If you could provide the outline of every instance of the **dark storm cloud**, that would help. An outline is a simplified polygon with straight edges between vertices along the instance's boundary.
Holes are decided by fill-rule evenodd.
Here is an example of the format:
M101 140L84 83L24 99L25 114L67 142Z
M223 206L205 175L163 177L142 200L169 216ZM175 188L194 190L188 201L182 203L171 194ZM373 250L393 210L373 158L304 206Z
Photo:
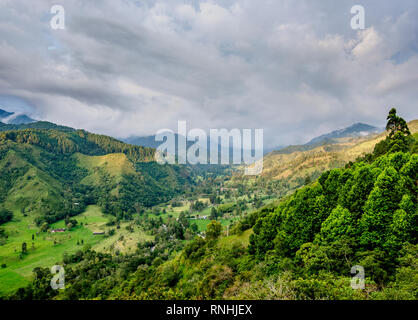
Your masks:
M32 103L35 113L48 120L117 136L149 134L166 127L176 128L177 120L188 120L189 127L214 128L265 128L265 141L270 145L302 142L318 134L359 121L381 125L388 107L394 104L407 119L416 118L418 56L417 51L418 17L416 1L365 1L367 30L353 31L350 27L350 9L355 1L269 1L200 1L200 6L190 6L188 1L62 1L66 14L66 30L52 30L49 25L50 9L56 1L38 1L34 2L5 0L0 3L0 95L11 95Z

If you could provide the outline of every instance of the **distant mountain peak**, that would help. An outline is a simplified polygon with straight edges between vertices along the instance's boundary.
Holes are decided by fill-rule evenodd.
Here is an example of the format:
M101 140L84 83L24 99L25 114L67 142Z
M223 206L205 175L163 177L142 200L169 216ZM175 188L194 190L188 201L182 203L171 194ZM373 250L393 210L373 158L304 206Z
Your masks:
M8 124L27 124L32 123L37 121L33 119L24 114L11 112L5 111L7 110L0 109L0 122L2 122Z
M314 138L305 144L308 145L317 144L327 140L340 138L366 136L370 134L382 132L382 129L376 127L368 124L362 123L356 123L348 127L332 131L332 132L318 136L318 137Z
M0 120L2 119L10 116L13 115L13 112L8 112L2 109L0 109Z

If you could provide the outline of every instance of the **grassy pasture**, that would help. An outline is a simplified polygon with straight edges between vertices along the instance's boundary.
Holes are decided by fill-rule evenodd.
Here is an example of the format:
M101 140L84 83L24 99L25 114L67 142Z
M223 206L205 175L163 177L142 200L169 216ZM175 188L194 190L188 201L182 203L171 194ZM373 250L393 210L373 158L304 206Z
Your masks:
M65 253L70 254L82 249L84 245L90 245L95 251L105 251L118 250L123 253L135 250L137 242L152 239L152 237L145 234L139 227L135 226L133 234L126 229L128 222L120 223L120 229L116 229L116 226L105 226L110 217L105 216L98 206L88 206L85 212L75 217L78 222L77 226L68 231L61 233L36 233L40 230L34 225L31 217L25 217L17 210L12 221L2 225L9 237L6 244L0 247L0 265L6 264L6 268L0 268L0 295L9 293L29 283L32 276L32 270L36 267L51 267L61 261ZM112 228L116 230L115 235L108 237L104 235L93 235L93 232L106 231ZM50 225L53 229L65 227L63 220ZM20 257L23 242L27 243L27 253ZM31 240L34 234L34 241Z

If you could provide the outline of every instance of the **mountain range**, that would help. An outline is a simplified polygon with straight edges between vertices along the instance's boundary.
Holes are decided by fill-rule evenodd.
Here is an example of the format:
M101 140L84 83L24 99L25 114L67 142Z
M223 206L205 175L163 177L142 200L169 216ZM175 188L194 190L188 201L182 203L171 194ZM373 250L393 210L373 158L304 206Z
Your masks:
M93 134L80 130L43 121L37 121L28 123L16 124L0 122L0 131L14 131L13 135L8 134L0 136L5 142L2 149L5 159L11 156L25 159L17 162L22 164L27 162L29 150L33 154L45 154L45 152L55 152L66 157L65 161L75 161L76 165L94 173L90 178L82 179L78 181L88 182L93 187L98 186L105 176L110 178L114 195L124 194L124 186L132 187L131 183L132 177L141 177L142 181L139 185L147 181L146 185L152 200L143 201L143 205L152 205L163 199L168 199L179 191L184 178L189 176L193 166L187 166L188 170L177 167L153 165L152 155L161 142L155 141L155 136L133 137L123 139L127 144L113 138ZM285 181L289 184L289 190L299 187L303 184L306 178L315 179L323 172L330 169L339 167L373 150L375 144L384 139L386 135L381 129L367 124L357 123L349 127L331 132L317 137L303 145L290 146L270 152L264 156L262 178ZM414 120L408 124L412 133L416 133L418 129L418 121ZM0 117L8 118L15 113L0 110ZM47 173L50 168L36 168ZM95 144L99 139L105 146ZM38 162L33 159L31 166ZM130 182L125 184L127 176ZM155 196L160 192L162 197ZM163 179L170 177L168 182ZM232 159L232 148L230 148L231 157ZM147 154L145 157L137 156ZM4 190L5 194L10 191Z
M367 124L361 123L356 123L348 127L336 130L326 134L321 135L312 139L303 145L293 146L280 146L272 148L264 148L264 154L280 150L285 153L296 151L302 151L309 150L323 144L331 144L336 139L351 137L362 137L375 134L383 131L384 129ZM68 127L56 125L49 122L35 120L24 114L6 111L7 110L0 109L0 131L27 128L49 129L74 130L74 129ZM131 136L127 138L120 138L119 140L129 144L156 149L161 143L161 142L155 140L155 135L150 135L148 136ZM16 126L5 126L5 124L12 125L27 125L26 127ZM232 145L229 149L231 155L233 151ZM208 136L208 150L210 143L210 139ZM175 134L177 143L179 135ZM194 144L188 141L187 146Z
M333 131L329 133L316 137L309 141L306 145L313 145L334 139L350 137L360 137L382 132L385 129L378 128L367 124L361 123L357 123L345 128Z
M386 138L388 132L382 132L376 128L366 125L360 124L356 124L348 128L342 130L338 130L326 135L311 140L312 143L296 146L290 146L283 149L274 151L264 156L262 176L268 179L285 181L289 184L290 190L302 186L306 179L313 180L320 176L321 173L327 170L342 167L349 162L353 161L362 156L373 151L375 145ZM413 120L407 124L412 134L418 133L418 120Z
M286 153L296 151L302 151L309 150L323 144L331 144L337 141L336 139L352 137L364 137L379 133L384 131L385 129L362 123L356 123L348 127L336 130L326 134L324 134L314 138L303 145L290 146L264 147L264 156L270 152L282 150ZM119 139L127 143L147 147L156 148L162 143L155 140L155 135L148 136L133 136ZM233 148L232 145L228 150L232 156ZM176 141L178 141L179 135L175 133ZM208 150L210 143L210 137L208 137ZM193 144L193 142L188 142L188 146Z

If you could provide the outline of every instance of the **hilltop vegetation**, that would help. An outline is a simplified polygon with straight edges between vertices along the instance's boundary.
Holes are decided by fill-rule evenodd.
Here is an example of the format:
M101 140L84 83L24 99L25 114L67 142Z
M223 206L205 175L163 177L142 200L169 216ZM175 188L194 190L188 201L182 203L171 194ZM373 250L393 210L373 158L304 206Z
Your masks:
M37 121L35 122L23 124L9 124L11 123L6 124L2 122L0 122L0 131L22 130L27 129L56 130L68 132L72 132L76 130L74 129L69 127L57 125L53 123L45 121Z
M102 155L110 153L124 153L133 161L153 161L155 149L129 145L124 143L113 138L106 136L94 134L81 130L72 131L70 130L59 130L55 129L31 129L4 131L0 133L0 141L3 143L11 142L41 147L47 151L65 155L72 154L78 152L89 155Z

